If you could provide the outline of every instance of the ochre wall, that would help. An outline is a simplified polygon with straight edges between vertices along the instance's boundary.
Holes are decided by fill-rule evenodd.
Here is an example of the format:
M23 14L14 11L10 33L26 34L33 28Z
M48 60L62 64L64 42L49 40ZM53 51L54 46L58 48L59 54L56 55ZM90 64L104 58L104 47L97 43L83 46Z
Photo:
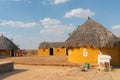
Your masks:
M76 63L81 63L82 64L86 62L93 63L97 64L98 60L98 55L101 51L101 53L106 55L110 55L112 59L111 60L111 65L120 65L120 48L101 48L99 49L95 48L97 49L93 48L86 48L86 51L88 55L87 56L83 56L83 53L85 48L70 48L72 49L68 49L68 61Z
M120 48L103 48L99 50L104 54L109 55L110 55L112 59L111 60L111 64L114 65L120 65Z
M54 55L66 55L66 48L53 48L54 52Z
M38 49L38 55L43 56L48 56L49 54L49 48L45 49Z
M82 64L86 62L92 63L96 63L97 65L98 58L99 50L94 48L71 48L73 49L68 49L68 60L69 62L78 63ZM84 54L87 53L87 56Z
M0 50L0 56L10 56L10 51L8 50Z

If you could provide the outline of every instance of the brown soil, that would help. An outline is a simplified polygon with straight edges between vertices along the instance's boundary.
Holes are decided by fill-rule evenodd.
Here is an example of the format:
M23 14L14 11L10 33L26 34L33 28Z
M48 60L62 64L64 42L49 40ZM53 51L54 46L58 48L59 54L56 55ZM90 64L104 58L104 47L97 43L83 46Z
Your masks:
M43 65L47 64L51 65L49 64L53 65L51 64L61 64L59 63L63 64L67 62L67 56L25 56L23 57L1 57L0 60L3 61L8 61L8 60L12 61L16 64L27 64L38 65L42 65L43 63Z

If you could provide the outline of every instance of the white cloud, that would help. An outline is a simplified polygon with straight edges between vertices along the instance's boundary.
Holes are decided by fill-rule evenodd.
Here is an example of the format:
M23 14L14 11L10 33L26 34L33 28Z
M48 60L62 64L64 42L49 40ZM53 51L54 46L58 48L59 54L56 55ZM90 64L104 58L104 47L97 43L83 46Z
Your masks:
M70 33L76 28L72 26L74 25L70 24L63 24L60 20L51 18L45 18L42 20L40 20L41 26L42 26L44 27L40 30L40 34L42 37L42 41L55 41L53 42L60 41L65 41L67 38L69 33Z
M89 16L90 17L95 15L96 14L89 9L77 8L78 9L74 9L66 13L64 17L67 18L75 17L82 18L87 18Z
M19 21L11 21L13 20L8 21L4 20L5 21L0 22L0 26L5 26L18 27L26 28L35 27L39 25L35 22L23 23L25 22Z
M41 25L54 25L62 23L59 21L60 20L49 18L45 18L42 20L39 21L43 24Z
M40 21L43 26L43 28L40 32L41 34L45 34L56 35L57 37L61 35L63 36L68 35L68 33L72 32L72 31L76 28L72 26L74 25L68 24L62 24L61 21L57 20L57 19L46 18Z
M61 25L53 25L51 26L47 25L49 26L44 26L42 30L41 29L40 33L45 34L51 34L56 35L60 35L71 32L72 30L73 32L74 27L71 25L65 25L59 24Z
M54 0L54 3L55 5L63 3L70 1L68 0Z
M68 2L70 0L44 0L41 2L43 6L47 6L46 5L48 6L49 5L56 5Z
M115 30L120 30L120 25L116 25L111 28Z

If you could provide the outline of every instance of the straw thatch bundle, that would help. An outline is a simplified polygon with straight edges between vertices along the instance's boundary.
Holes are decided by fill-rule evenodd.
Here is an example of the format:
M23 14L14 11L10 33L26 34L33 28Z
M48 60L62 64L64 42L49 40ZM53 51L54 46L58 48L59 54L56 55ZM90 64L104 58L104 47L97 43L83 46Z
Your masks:
M1 35L0 38L0 50L15 50L19 49L12 41L5 37L6 36Z
M64 42L42 42L39 46L39 48L64 48L65 46Z
M89 18L88 19L88 20L74 31L70 37L65 41L67 42L65 42L67 47L92 47L96 48L109 47L120 47L120 39L117 38L113 33L108 30L102 25L97 22L94 21Z

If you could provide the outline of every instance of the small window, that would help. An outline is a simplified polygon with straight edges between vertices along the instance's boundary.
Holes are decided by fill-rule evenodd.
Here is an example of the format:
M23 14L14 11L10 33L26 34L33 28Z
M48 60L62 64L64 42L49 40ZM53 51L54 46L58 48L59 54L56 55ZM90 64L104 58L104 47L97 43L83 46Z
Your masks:
M59 49L57 49L57 52L59 52Z
M45 49L42 50L45 52Z
M86 51L84 51L83 54L84 57L87 57L88 56L88 52Z
M88 53L86 48L84 48L83 51L83 56L86 57L88 56Z

